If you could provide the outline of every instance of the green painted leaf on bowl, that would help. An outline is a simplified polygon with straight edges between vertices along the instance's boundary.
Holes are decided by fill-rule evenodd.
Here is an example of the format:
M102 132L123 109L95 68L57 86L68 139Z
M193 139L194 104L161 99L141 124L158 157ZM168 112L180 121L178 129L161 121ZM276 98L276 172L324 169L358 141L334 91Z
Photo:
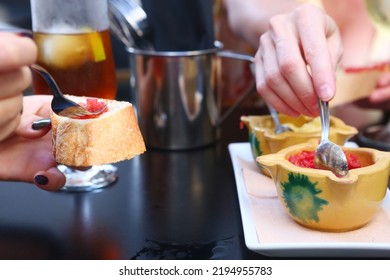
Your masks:
M303 222L319 222L319 218L318 213L322 210L324 206L329 204L329 202L317 196L322 192L322 191L315 187L319 182L311 182L308 176L298 173L294 173L290 172L288 175L288 181L281 183L283 191L283 197L287 207L292 215Z

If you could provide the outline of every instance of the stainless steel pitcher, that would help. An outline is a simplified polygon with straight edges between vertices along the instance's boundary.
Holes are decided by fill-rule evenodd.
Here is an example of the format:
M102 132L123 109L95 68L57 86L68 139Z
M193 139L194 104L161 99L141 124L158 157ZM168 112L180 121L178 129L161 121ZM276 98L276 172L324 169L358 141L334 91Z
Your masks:
M135 101L135 105L139 124L147 147L168 150L184 150L202 147L215 143L220 138L220 124L251 94L255 91L255 80L249 85L248 89L236 102L233 106L222 115L221 113L222 93L220 89L221 77L221 58L231 58L253 62L253 58L248 55L223 50L223 45L217 42L215 48L202 50L177 52L166 52L129 48L128 52L130 56L130 89Z

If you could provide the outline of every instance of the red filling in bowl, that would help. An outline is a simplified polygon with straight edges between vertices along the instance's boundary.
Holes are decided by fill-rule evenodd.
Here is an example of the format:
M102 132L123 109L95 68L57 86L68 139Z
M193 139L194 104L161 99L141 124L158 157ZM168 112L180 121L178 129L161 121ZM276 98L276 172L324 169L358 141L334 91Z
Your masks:
M309 168L316 168L315 165L314 161L315 155L315 151L302 151L298 153L289 157L288 160L295 165L300 167ZM359 158L355 155L351 153L347 152L344 152L346 156L349 170L362 167L362 165L360 162Z

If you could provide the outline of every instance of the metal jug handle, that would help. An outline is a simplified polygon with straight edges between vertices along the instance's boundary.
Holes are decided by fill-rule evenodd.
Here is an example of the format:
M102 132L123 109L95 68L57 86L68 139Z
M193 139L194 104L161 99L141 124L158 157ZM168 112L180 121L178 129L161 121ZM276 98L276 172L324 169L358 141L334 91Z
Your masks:
M218 120L215 125L220 126L237 108L239 106L252 94L257 91L256 90L256 85L255 80L254 78L251 84L245 92L245 93L240 96L236 101ZM253 57L249 55L226 50L222 50L215 53L220 57L228 58L247 61L251 63L250 67L252 68L254 65L254 59Z

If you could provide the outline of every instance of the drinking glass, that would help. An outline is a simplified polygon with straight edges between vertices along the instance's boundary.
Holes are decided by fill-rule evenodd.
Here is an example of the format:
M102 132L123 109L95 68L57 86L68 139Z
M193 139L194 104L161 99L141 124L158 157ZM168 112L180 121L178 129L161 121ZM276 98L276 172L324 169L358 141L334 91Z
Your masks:
M62 91L67 94L109 99L115 99L117 87L116 75L110 36L108 10L108 0L31 0L31 9L33 37L38 47L38 55L37 64L47 69L54 78ZM62 165L57 166L65 175L67 179L66 184L62 190L67 191L88 191L102 188L111 184L117 179L117 168L113 165L92 166L86 170L80 170ZM33 90L35 94L51 94L50 89L44 80L38 75L33 72Z

